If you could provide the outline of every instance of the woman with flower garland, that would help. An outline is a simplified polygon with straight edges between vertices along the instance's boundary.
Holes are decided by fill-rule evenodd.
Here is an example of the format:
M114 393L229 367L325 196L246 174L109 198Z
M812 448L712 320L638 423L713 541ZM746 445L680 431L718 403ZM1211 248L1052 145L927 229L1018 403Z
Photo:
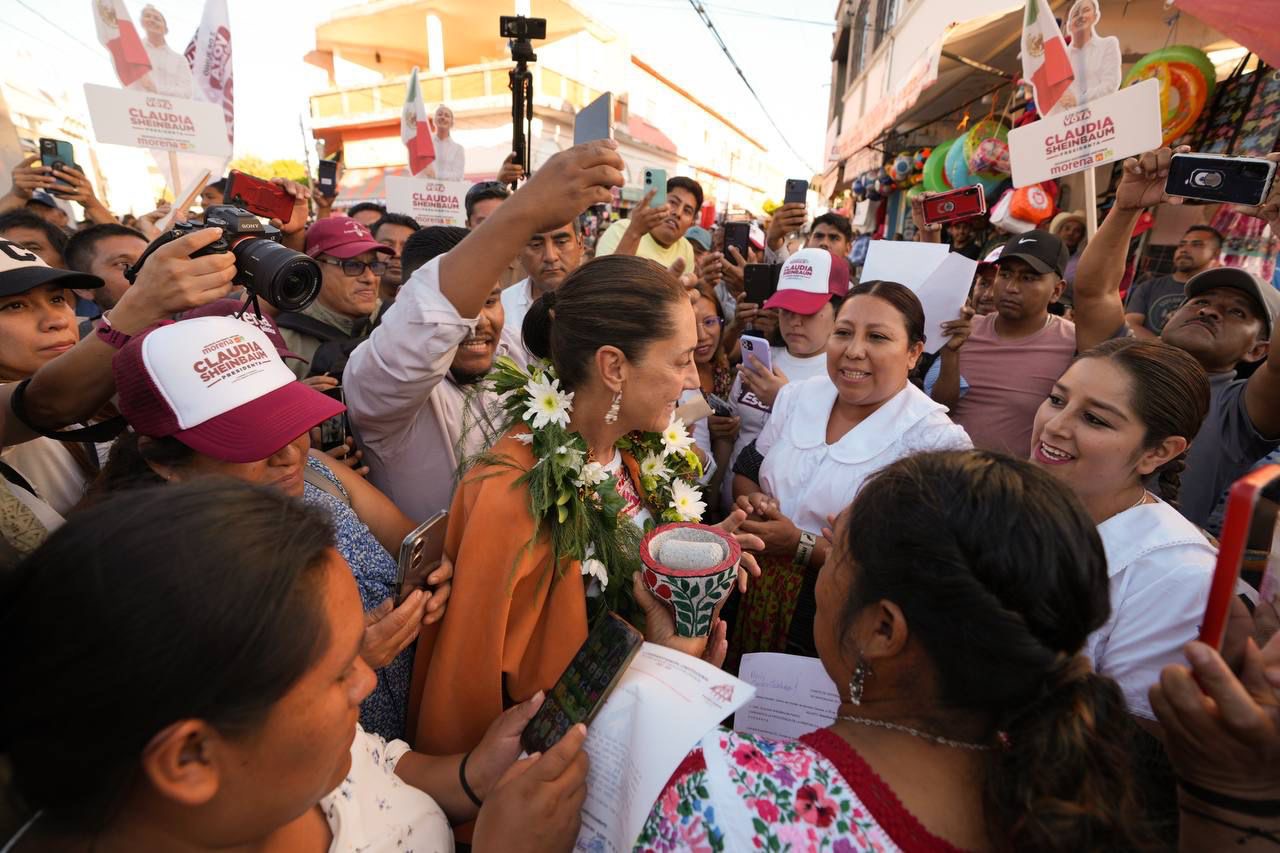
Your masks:
M814 636L823 667L837 686L841 702L834 724L793 741L714 730L688 755L658 798L635 847L639 851L807 850L843 853L980 850L1059 851L1149 849L1134 792L1125 703L1114 681L1093 673L1083 652L1089 635L1108 620L1107 561L1093 521L1066 487L1029 463L985 451L922 453L894 462L870 479L837 524L831 556L819 572ZM654 633L672 624L662 605L637 589Z
M870 475L899 458L922 450L963 449L973 446L964 430L950 421L944 409L907 380L924 348L924 311L916 295L899 283L877 281L861 283L848 291L827 344L827 375L785 385L776 396L771 416L755 442L742 451L735 466L734 494L739 507L751 513L743 527L765 541L763 575L742 601L733 638L735 653L791 650L812 656L813 586L830 546L820 535L829 518L847 507ZM808 299L828 299L825 286L819 294L780 289L768 305L794 311L809 309ZM827 276L814 264L818 281L825 285Z
M531 306L523 325L524 345L538 359L527 373L509 359L500 359L491 380L502 397L509 427L491 450L474 460L455 492L444 550L456 567L450 609L436 631L424 632L415 669L416 745L420 750L451 743L459 752L472 748L503 709L553 685L587 636L589 623L608 610L628 611L631 575L639 568L638 543L646 524L699 519L706 507L696 483L702 469L684 425L672 415L683 390L697 388L695 316L686 289L671 272L645 259L614 255L590 261ZM609 197L608 186L622 185L621 161L607 142L577 147L551 160L462 243L418 272L415 283L438 287L464 317L474 316L500 272L530 237ZM723 626L715 641L723 645Z

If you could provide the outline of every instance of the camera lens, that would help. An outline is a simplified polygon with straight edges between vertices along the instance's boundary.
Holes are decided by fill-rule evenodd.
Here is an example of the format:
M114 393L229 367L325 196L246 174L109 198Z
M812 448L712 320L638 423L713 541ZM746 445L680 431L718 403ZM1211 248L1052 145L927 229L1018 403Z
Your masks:
M236 257L237 273L235 282L256 293L282 311L300 311L314 301L319 294L322 278L320 267L316 261L304 254L296 252L269 239L252 238L239 241L233 250Z
M1193 186L1205 188L1216 188L1222 185L1223 181L1223 175L1220 171L1203 169L1192 172L1190 182Z

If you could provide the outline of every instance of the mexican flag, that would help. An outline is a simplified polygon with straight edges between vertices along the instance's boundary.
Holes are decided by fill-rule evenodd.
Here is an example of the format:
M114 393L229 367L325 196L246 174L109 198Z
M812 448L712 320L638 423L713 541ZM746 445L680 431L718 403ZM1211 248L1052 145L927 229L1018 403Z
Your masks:
M91 0L95 17L96 30L100 43L108 49L122 86L128 86L151 71L151 60L131 20L122 0Z
M1024 78L1032 83L1035 88L1035 99L1038 112L1043 115L1050 113L1074 80L1074 73L1067 55L1065 42L1047 0L1027 0L1021 44L1021 54Z
M401 117L401 137L408 150L410 173L415 176L420 174L436 157L428 123L427 112L419 84L419 71L415 65L410 75Z

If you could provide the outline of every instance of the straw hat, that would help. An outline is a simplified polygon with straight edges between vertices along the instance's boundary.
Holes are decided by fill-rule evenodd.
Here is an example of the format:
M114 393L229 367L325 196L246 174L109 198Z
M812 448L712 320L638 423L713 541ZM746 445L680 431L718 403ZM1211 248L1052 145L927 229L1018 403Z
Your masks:
M1059 212L1052 220L1048 232L1056 235L1059 228L1068 221L1077 221L1083 227L1087 227L1087 223L1085 213L1081 210Z

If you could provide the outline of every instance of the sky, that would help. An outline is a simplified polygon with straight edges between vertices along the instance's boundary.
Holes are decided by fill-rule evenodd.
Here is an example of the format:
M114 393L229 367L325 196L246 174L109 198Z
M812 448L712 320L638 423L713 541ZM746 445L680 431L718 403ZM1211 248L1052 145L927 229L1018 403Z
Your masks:
M774 129L687 0L578 0L580 7L612 29L625 34L641 56L693 94L736 122L763 144L786 174L801 176L821 168L829 92L831 37L837 0L793 0L784 6L773 0L721 0L703 5L769 114L801 156L795 156ZM236 88L236 156L253 155L267 159L303 159L306 148L297 118L306 112L311 76L302 57L314 47L314 27L335 9L354 4L349 0L229 0ZM90 0L4 0L5 14L0 22L0 75L7 79L37 80L43 88L65 92L82 111L84 82L119 86L105 49L97 41ZM170 46L182 51L198 24L204 4L198 0L151 0L169 20ZM124 0L136 25L145 0ZM532 14L538 15L538 0L532 0Z

